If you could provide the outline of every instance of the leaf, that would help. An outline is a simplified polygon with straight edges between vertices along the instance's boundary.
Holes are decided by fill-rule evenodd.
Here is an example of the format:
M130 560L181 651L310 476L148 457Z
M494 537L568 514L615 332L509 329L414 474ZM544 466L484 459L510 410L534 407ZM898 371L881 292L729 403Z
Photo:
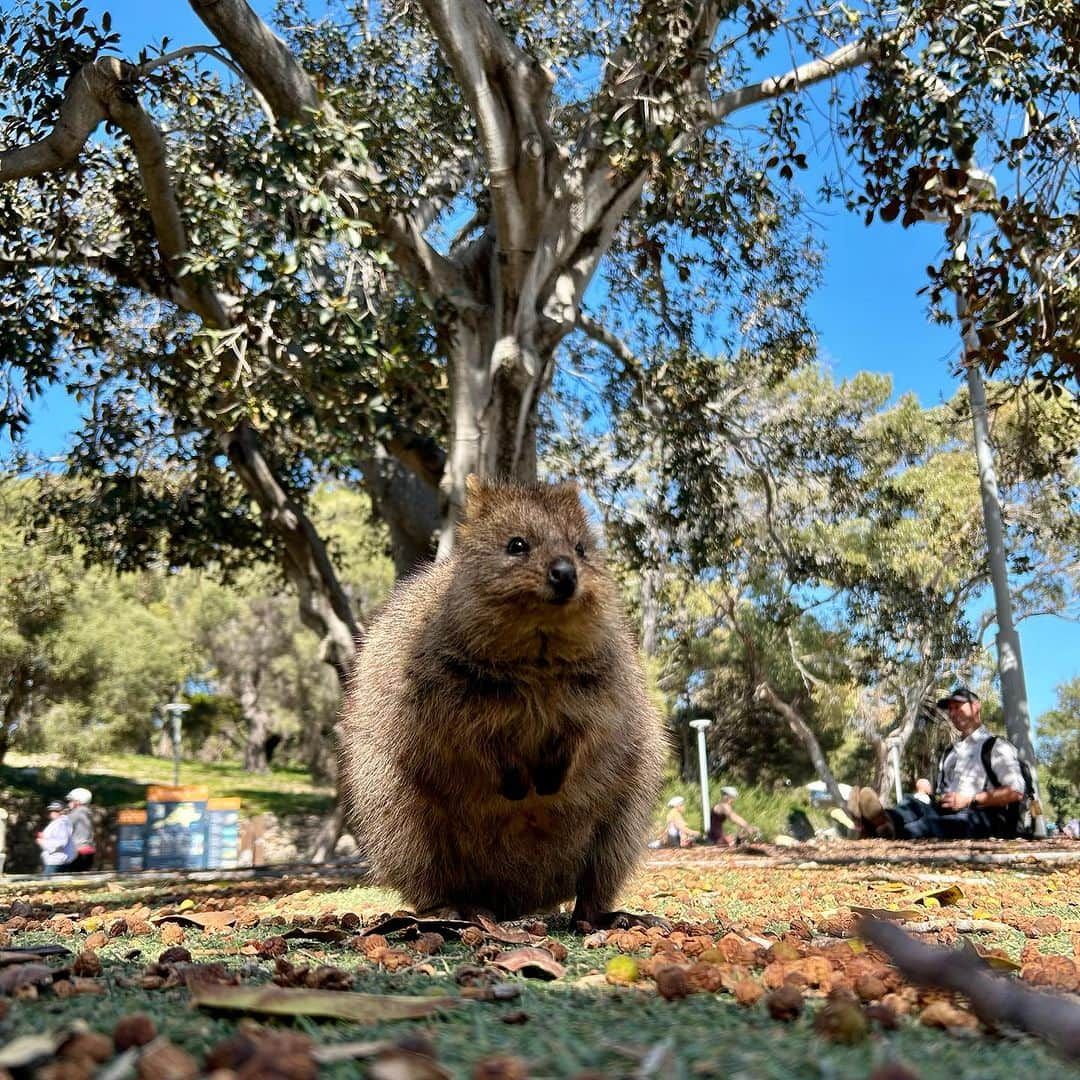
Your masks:
M964 898L964 894L959 885L953 884L924 893L912 900L913 904L929 907L954 905Z
M385 936L402 931L435 932L459 938L464 930L478 926L478 924L467 920L431 919L418 918L414 916L394 916L361 931L359 936L364 937L376 934Z
M349 1060L372 1058L382 1053L393 1049L394 1044L387 1040L368 1040L370 1041L334 1043L323 1046L317 1046L312 1049L312 1057L320 1064L327 1065Z
M338 943L352 936L344 931L332 928L314 928L308 929L297 927L281 935L284 940L307 940L325 943Z
M193 926L203 929L223 929L235 924L237 917L235 912L229 911L207 912L198 913L194 912L176 913L156 917L150 920L152 924L157 925L168 923L174 923Z
M908 909L872 908L852 905L850 910L860 916L875 919L900 922L920 919L926 917L924 912Z
M225 986L217 984L195 983L192 988L193 1000L199 1005L207 1008L290 1016L317 1016L364 1023L423 1018L456 1006L456 1000L448 997L420 997L306 989L289 989L273 986Z
M55 1055L57 1049L71 1036L70 1029L62 1029L57 1032L20 1036L0 1048L0 1068L8 1070L18 1070L27 1069L39 1062Z
M372 1080L450 1080L451 1073L427 1055L399 1047L393 1047L378 1056L377 1060L371 1065L366 1074Z
M1014 973L1021 971L1022 965L997 951L989 950L966 941L965 943L992 970L1009 973Z
M527 977L539 978L549 980L562 977L566 972L566 968L561 964L547 951L539 948L525 946L514 950L499 953L492 961L494 965L512 973L519 973Z
M477 921L481 928L494 940L511 944L527 944L539 941L542 937L531 934L526 931L504 926L481 916Z

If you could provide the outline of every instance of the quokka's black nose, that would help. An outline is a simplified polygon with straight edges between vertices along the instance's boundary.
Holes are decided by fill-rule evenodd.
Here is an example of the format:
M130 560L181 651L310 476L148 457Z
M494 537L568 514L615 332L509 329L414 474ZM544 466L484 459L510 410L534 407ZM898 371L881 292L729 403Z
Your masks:
M556 598L560 600L567 600L575 593L577 582L577 572L574 563L565 557L561 557L554 560L550 565L548 571L548 582Z

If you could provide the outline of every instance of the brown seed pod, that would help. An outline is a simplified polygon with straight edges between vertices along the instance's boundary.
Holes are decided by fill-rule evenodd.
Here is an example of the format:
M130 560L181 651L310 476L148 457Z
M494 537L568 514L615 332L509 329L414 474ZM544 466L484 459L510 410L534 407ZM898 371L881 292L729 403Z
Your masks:
M150 1016L144 1013L132 1013L119 1018L114 1028L113 1035L113 1042L117 1052L122 1052L134 1046L143 1046L151 1042L157 1035L156 1024Z

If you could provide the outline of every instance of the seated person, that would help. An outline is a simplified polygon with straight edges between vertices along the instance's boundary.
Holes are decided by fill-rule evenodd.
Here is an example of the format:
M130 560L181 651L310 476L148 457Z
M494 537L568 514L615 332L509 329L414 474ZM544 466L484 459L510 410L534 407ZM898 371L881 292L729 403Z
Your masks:
M848 809L862 836L907 839L930 838L962 839L966 838L1015 837L1026 786L1016 749L1006 739L996 738L990 756L990 774L984 765L983 743L993 737L981 722L981 702L974 692L961 685L936 704L946 710L959 739L943 758L935 799L924 801L914 794L894 808L885 809L873 788L853 788Z
M659 837L660 846L673 847L689 847L698 836L702 835L698 831L691 828L686 822L683 816L682 808L686 802L682 796L674 796L668 803L668 812L666 816L664 827Z
M916 780L915 791L912 797L917 800L927 805L932 802L933 789L930 781L925 778L919 778Z
M735 836L724 833L724 825L729 822L741 831L748 833L752 831L752 827L734 810L733 803L738 794L737 788L725 786L720 789L722 797L719 803L712 807L709 834L710 839L715 843L726 846L732 846L735 842Z

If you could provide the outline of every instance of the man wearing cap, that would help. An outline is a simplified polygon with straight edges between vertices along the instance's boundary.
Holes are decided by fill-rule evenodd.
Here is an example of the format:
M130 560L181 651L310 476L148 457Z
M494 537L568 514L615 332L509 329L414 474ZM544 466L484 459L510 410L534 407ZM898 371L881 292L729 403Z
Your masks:
M88 789L77 787L69 792L66 797L68 802L69 812L68 816L76 849L76 855L68 869L75 872L92 870L96 851L92 816L88 808L93 796Z
M995 740L990 755L991 777L985 768L983 746L993 736L981 723L981 701L969 687L959 685L937 703L939 709L947 710L949 720L959 738L943 758L934 798L929 803L909 797L894 808L885 809L873 788L854 788L849 803L849 811L864 836L907 839L930 838L960 839L1015 836L1018 804L1025 798L1025 782L1016 748L1002 737Z

